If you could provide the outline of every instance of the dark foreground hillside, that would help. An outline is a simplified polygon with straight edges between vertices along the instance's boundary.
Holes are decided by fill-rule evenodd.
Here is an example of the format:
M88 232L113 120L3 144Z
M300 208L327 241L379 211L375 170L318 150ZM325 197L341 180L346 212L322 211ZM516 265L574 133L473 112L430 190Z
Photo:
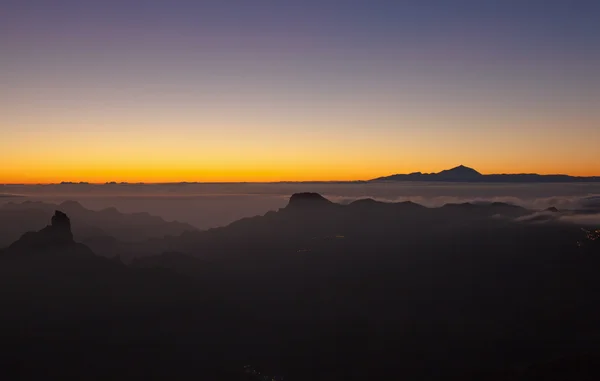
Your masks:
M386 204L364 199L343 207L314 194L294 194L287 208L204 232L193 232L153 242L163 254L142 257L125 266L120 260L96 256L88 247L73 240L68 216L56 211L52 224L36 233L29 233L0 253L0 371L6 379L72 378L77 379L183 379L246 380L271 378L291 380L378 380L384 378L430 380L456 379L469 380L589 380L598 378L600 331L598 233L555 222L522 222L532 212L507 204L459 204L431 210L412 203Z

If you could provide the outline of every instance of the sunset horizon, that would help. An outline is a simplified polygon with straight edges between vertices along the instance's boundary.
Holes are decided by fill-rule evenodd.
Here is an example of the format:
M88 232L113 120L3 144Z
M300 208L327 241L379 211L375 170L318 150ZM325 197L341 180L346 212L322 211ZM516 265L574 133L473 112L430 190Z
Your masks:
M6 0L0 8L0 320L0 380L130 380L309 381L600 380L600 148L600 0Z
M80 176L69 176L53 179L42 177L38 180L34 178L28 181L0 181L0 184L10 185L15 184L35 185L70 183L108 184L113 183L149 184L170 183L250 183L305 182L352 182L369 181L377 178L399 174L424 173L435 173L464 165L458 163L457 165L442 167L431 170L411 169L405 171L379 172L367 173L362 176L339 176L324 174L320 175L290 175L284 176L277 173L267 174L250 174L246 177L221 171L218 176L214 177L190 174L177 175L181 173L174 169L169 172L171 174L175 173L175 176L160 177L155 175L144 177L138 176L147 172L142 170L133 170L134 176L118 175L110 177ZM475 166L465 165L465 166L476 170L484 175L517 174L534 174L546 176L551 175L564 175L574 177L599 177L598 173L567 173L555 171L544 172L540 171L482 171Z
M528 173L600 176L597 144L600 140L600 43L594 3L552 1L539 6L531 2L505 2L498 4L440 1L405 3L384 2L329 4L311 0L299 4L259 1L255 4L211 2L154 2L140 8L133 3L111 0L83 6L74 0L59 0L50 5L42 1L9 3L0 15L3 89L0 93L0 183L26 183L72 181L105 182L254 181L363 180L395 173L436 172L464 162L484 173Z

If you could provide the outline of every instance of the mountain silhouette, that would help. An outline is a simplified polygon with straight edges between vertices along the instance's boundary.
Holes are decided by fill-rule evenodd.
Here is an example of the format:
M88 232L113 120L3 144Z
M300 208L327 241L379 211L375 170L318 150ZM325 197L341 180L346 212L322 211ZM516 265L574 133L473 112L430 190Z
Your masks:
M156 255L169 250L184 253L202 253L201 257L205 259L222 258L227 255L244 255L248 248L256 246L263 247L270 244L295 250L305 249L312 238L320 239L342 235L349 237L368 237L373 240L377 235L384 235L387 242L387 235L392 235L401 240L405 238L410 240L444 226L443 234L450 234L456 226L469 225L492 226L508 223L501 219L491 219L492 216L503 216L508 220L531 214L533 211L517 206L503 203L449 204L443 207L429 208L410 202L387 203L369 199L358 200L346 205L334 203L317 193L298 193L291 196L287 206L277 211L271 211L264 215L241 219L227 226L201 231L186 232L180 236L153 239L139 245L123 247L119 254L123 258L132 258L150 255ZM248 246L240 246L240 242L244 242ZM220 250L226 246L228 250Z
M73 235L71 231L71 227L70 220L66 214L57 210L51 218L51 224L37 232L26 232L20 239L9 246L9 250L19 250L41 248L45 249L66 246L74 244Z
M518 219L535 211L504 203L461 203L433 209L409 202L387 203L365 198L346 205L337 204L316 193L293 194L285 208L217 228L133 243L139 256L129 264L95 255L89 248L73 239L69 227L78 221L56 210L49 226L23 236L0 254L0 316L5 324L0 324L0 377L8 379L39 379L50 373L66 379L85 379L91 372L99 378L152 379L238 379L235 371L285 376L286 380L336 381L381 379L391 374L403 379L481 380L514 379L553 370L546 365L554 358L575 359L557 362L565 379L579 374L570 364L596 348L599 316L597 293L600 283L596 270L600 264L598 231L582 230L579 226L558 221L530 223ZM2 373L8 369L16 369L9 378Z
M593 340L575 339L597 326L598 309L589 302L595 293L589 284L599 284L593 268L599 263L591 237L579 248L576 243L585 235L578 226L561 223L522 223L516 219L534 212L521 207L501 202L449 204L439 208L429 208L409 202L387 203L369 199L358 200L347 205L336 204L315 193L292 194L287 207L264 215L240 220L227 226L153 241L153 247L176 250L177 254L151 256L134 261L137 267L162 266L214 289L225 290L223 300L231 300L238 310L248 312L259 342L273 336L278 343L294 343L273 350L284 354L269 365L285 366L287 361L298 379L346 380L351 379L375 379L374 374L402 373L408 379L461 379L494 380L506 363L537 364L556 354L541 344L547 340L556 340L556 353L571 355L594 344ZM289 358L300 358L310 364L306 370ZM266 353L270 350L257 345L252 351ZM447 350L438 352L441 340ZM355 365L349 369L343 365L349 361Z
M291 196L287 205L277 211L271 211L262 216L257 216L241 219L223 227L214 228L203 231L189 231L177 236L150 239L146 241L131 243L123 243L109 237L83 242L104 256L111 257L117 255L124 261L129 262L136 258L158 255L165 252L194 253L202 253L201 258L208 259L215 257L222 258L227 255L243 255L251 245L264 246L266 242L288 247L292 250L306 249L306 241L314 238L333 237L340 235L360 237L367 234L393 235L400 239L410 240L441 228L440 234L450 234L455 231L459 231L466 226L491 228L513 224L518 220L524 222L530 220L529 216L534 215L538 212L515 205L499 202L485 202L453 204L430 208L411 202L383 202L368 198L357 200L345 205L332 202L318 193L298 193ZM240 246L239 242L245 242L248 246ZM232 249L222 250L225 246Z
M288 203L287 208L300 209L313 208L326 207L334 204L319 194L315 193L306 192L304 193L297 193L292 195Z
M225 340L222 327L215 328L218 321L210 316L217 313L223 322L228 322L228 312L209 300L205 288L190 290L188 282L165 269L129 267L117 260L111 260L95 255L88 247L73 240L68 215L56 210L50 225L36 232L28 232L0 253L0 353L0 379L42 379L49 373L61 379L84 379L93 374L93 379L167 379L174 376L178 379L188 379L190 372L201 379L240 380L223 371L239 366L221 367L224 360L211 354L209 349L221 351L219 341ZM194 353L199 357L193 361L196 365L190 367L186 354L191 348L190 343L194 343ZM190 323L180 312L182 307L192 316Z
M474 169L461 165L458 166L451 169L441 171L436 175L441 179L450 181L452 180L457 181L475 179L479 179L482 175Z
M600 176L586 177L579 177L559 174L553 175L527 174L482 174L474 169L460 164L459 166L436 173L426 173L416 172L408 174L397 174L381 177L371 180L371 182L390 181L428 181L451 182L480 182L503 183L548 183L587 182L600 182Z
M111 255L105 250L114 238L125 243L145 241L150 238L171 235L178 235L186 231L192 231L197 229L188 224L175 221L169 222L159 217L144 213L135 213L131 214L121 213L116 208L108 208L99 211L89 210L76 201L65 201L59 204L30 201L19 203L8 203L0 207L0 248L8 245L16 240L24 233L28 231L41 230L57 208L67 214L75 221L72 227L72 231L75 239L81 242L88 242L92 245L99 244L94 250L98 249L100 254Z

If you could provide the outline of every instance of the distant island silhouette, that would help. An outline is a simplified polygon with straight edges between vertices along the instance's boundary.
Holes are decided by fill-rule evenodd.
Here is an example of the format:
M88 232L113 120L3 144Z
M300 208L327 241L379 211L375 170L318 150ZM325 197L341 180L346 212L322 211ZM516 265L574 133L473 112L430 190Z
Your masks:
M560 174L543 175L534 173L504 174L483 174L472 168L460 164L459 166L436 173L429 173L415 172L408 174L395 174L388 176L381 177L370 180L371 182L394 181L442 182L479 182L502 183L558 183L581 182L600 182L600 176L585 177Z
M92 189L96 187L104 187L113 188L134 186L139 187L163 185L183 187L197 184L208 185L233 184L363 184L377 182L399 182L403 181L418 182L452 182L475 183L593 183L600 182L600 176L574 176L566 174L511 173L484 174L472 168L461 164L455 167L437 172L413 172L406 174L394 174L368 179L342 180L334 180L336 174L332 174L332 180L300 180L246 181L204 181L142 182L112 181L102 182L68 181L32 184L0 183L0 191L11 190L10 186L39 187L56 186L62 189L73 187L79 189ZM17 197L23 197L22 195L0 192L0 198Z

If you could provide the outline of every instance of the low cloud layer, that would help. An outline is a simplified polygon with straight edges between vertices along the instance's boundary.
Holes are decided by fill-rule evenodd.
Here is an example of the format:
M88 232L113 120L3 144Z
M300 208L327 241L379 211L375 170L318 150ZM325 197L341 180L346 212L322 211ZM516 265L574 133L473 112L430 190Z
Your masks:
M577 214L566 216L561 216L560 219L561 221L573 223L580 225L596 226L600 226L600 213L596 213L594 214Z
M0 186L0 193L22 195L22 198L7 197L0 199L0 203L36 200L51 202L74 200L93 210L115 207L124 213L147 212L160 216L170 221L175 220L189 223L201 229L225 225L238 219L261 214L284 207L294 192L317 192L335 202L348 203L358 199L369 198L387 202L410 201L430 207L438 207L448 203L503 202L521 206L538 212L553 206L562 211L578 211L585 214L581 219L569 215L566 221L595 221L594 213L600 213L600 184L428 184L424 183L372 184L298 183L282 183L278 184L219 184L73 185L28 186L22 185ZM539 220L545 217L536 215Z
M442 196L426 197L420 196L387 198L385 197L371 197L376 200L384 202L398 202L409 201L430 207L439 207L451 203L482 203L501 202L521 206L528 209L535 210L543 210L552 207L562 210L578 210L583 209L600 211L600 195L586 195L584 196L568 196L554 197L526 198L511 196L473 197ZM335 196L329 197L332 201L347 204L363 197L346 197Z

